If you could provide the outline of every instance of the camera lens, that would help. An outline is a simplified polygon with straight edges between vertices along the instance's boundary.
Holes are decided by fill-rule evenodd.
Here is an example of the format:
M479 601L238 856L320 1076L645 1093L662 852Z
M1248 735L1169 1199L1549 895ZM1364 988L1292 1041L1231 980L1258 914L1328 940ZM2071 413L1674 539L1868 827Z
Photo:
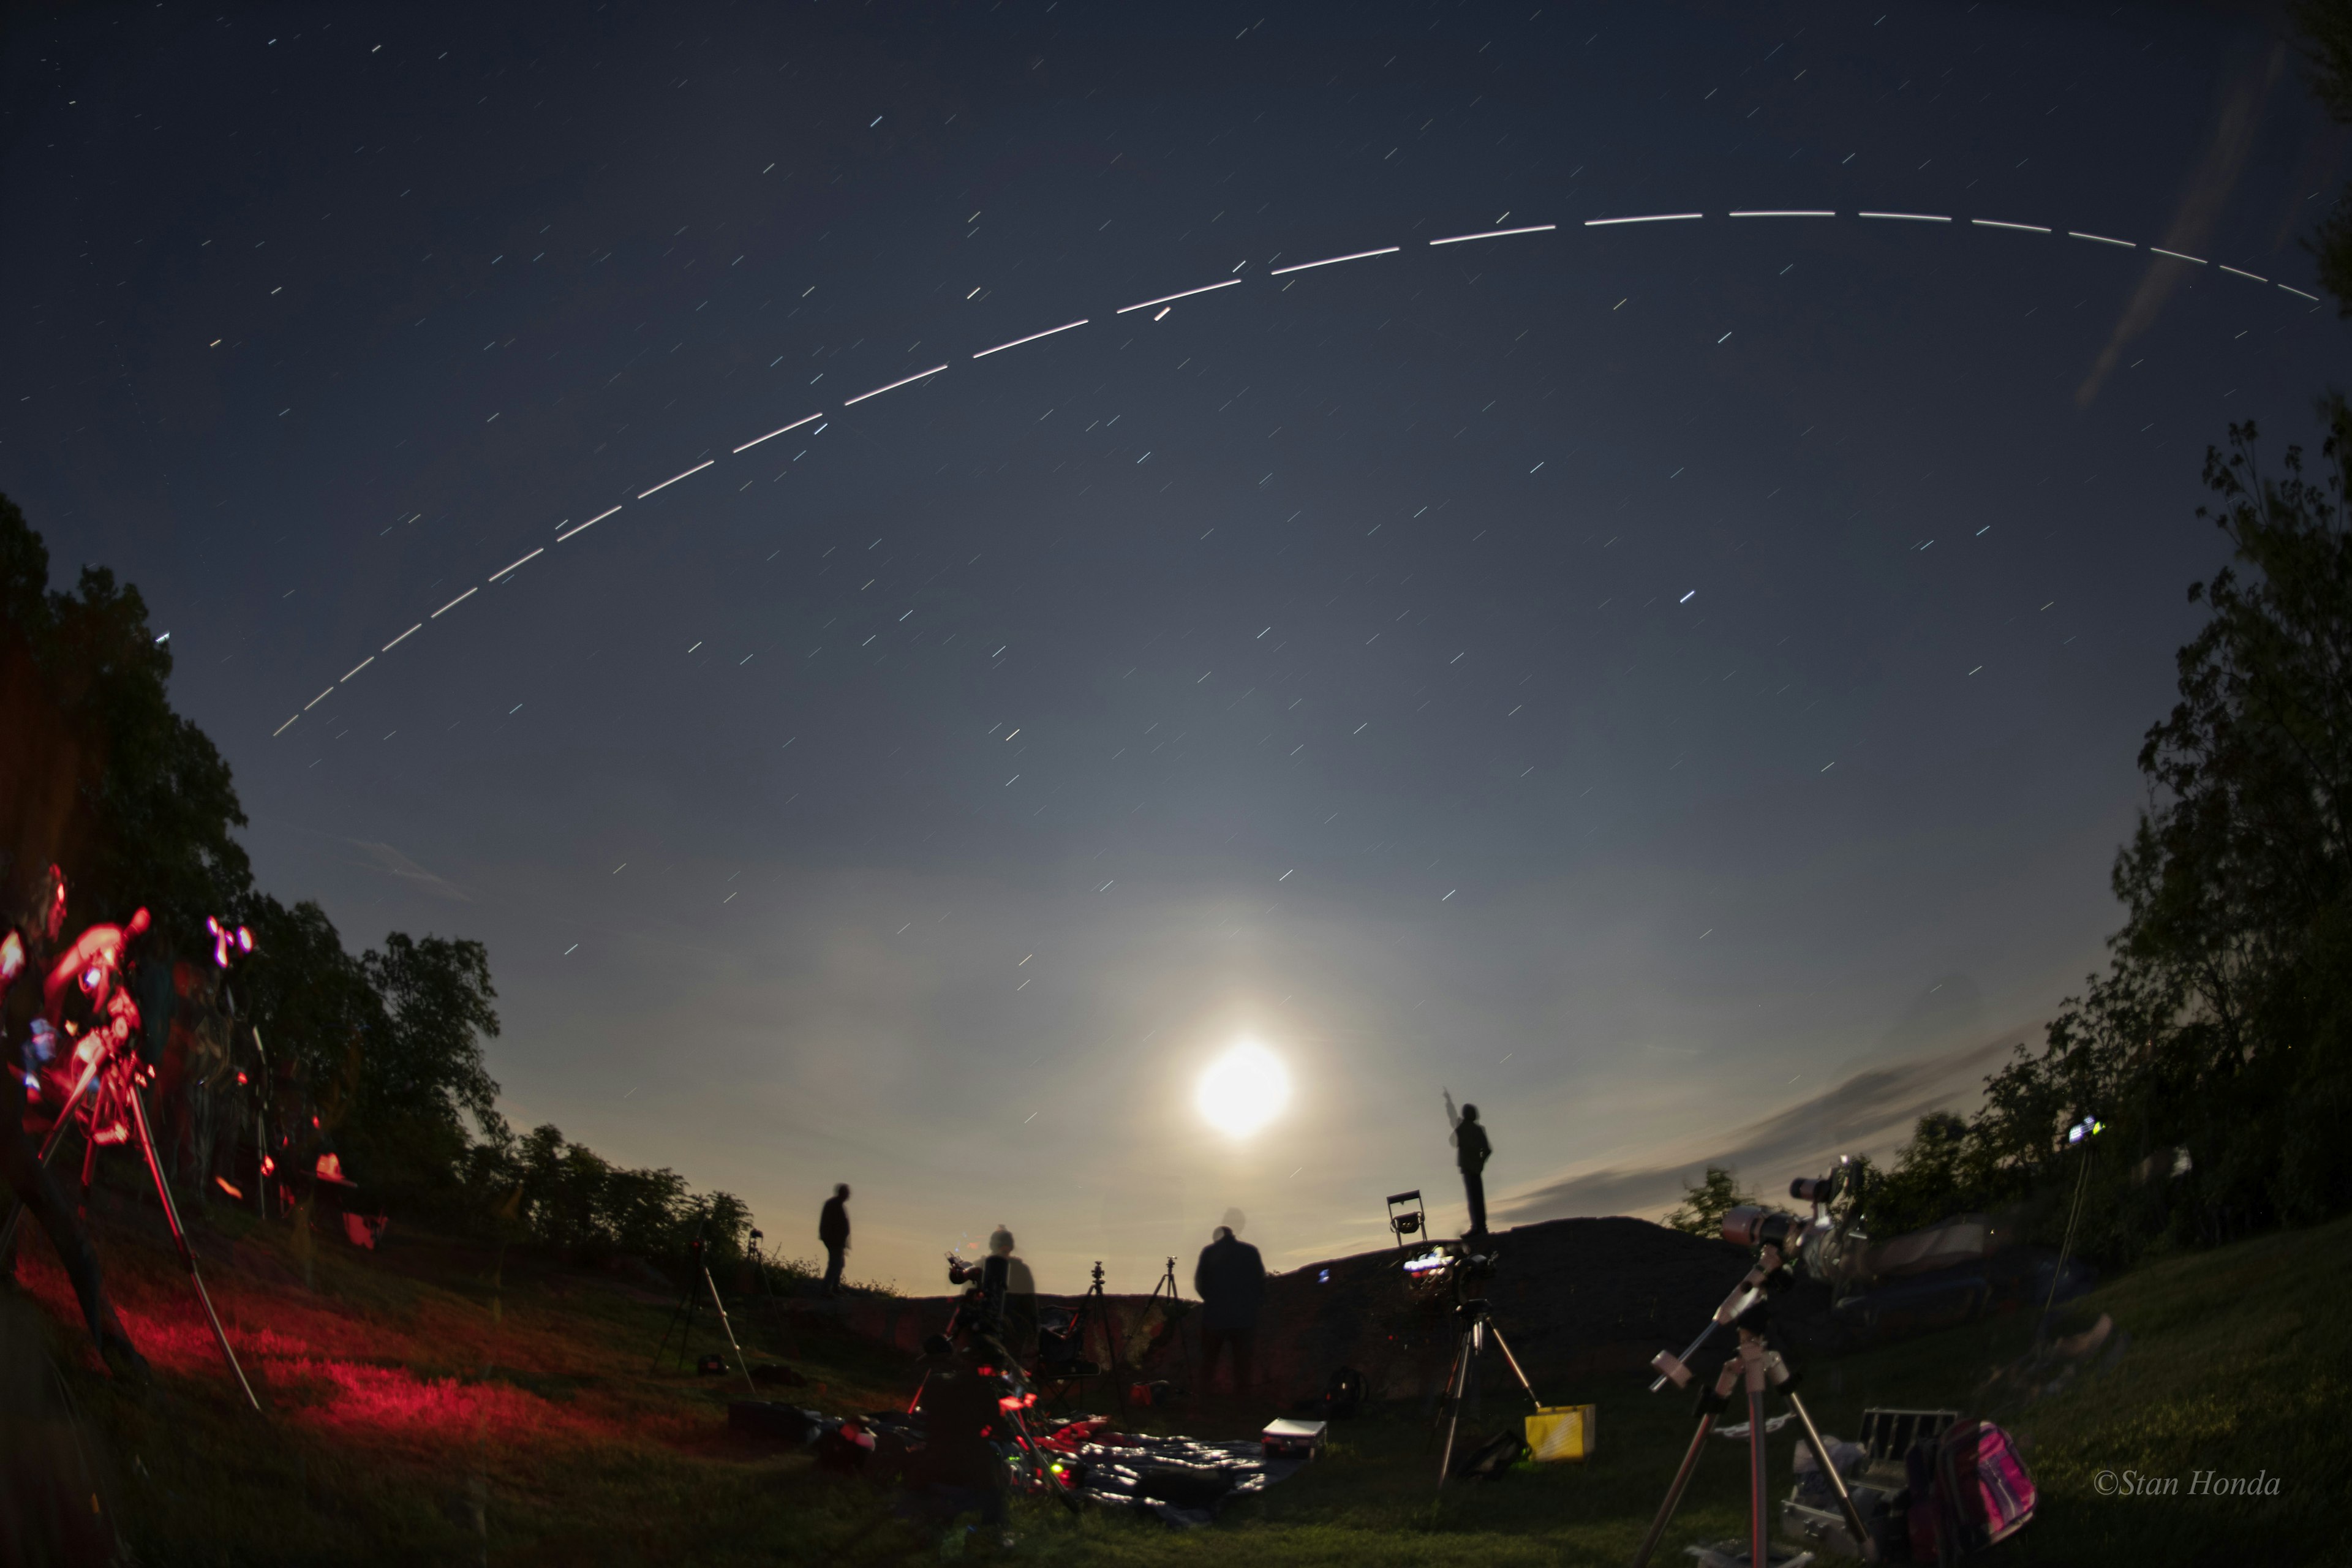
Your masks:
M1741 1205L1727 1212L1724 1216L1721 1234L1725 1239L1741 1247L1775 1246L1790 1251L1790 1239L1801 1232L1801 1223L1796 1216L1766 1209L1759 1205Z

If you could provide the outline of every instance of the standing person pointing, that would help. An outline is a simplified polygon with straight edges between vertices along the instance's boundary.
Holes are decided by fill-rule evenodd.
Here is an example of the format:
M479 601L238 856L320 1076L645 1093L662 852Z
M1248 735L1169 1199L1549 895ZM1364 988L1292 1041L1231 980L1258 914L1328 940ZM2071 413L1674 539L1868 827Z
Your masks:
M852 1193L846 1183L836 1184L834 1195L822 1205L818 1238L826 1250L828 1262L823 1288L824 1295L840 1295L842 1276L851 1232L845 1205Z
M1452 1141L1455 1146L1470 1215L1469 1238L1483 1239L1486 1233L1483 1170L1492 1154L1492 1147L1475 1104L1464 1103L1457 1111L1448 1089L1444 1100L1453 1130Z

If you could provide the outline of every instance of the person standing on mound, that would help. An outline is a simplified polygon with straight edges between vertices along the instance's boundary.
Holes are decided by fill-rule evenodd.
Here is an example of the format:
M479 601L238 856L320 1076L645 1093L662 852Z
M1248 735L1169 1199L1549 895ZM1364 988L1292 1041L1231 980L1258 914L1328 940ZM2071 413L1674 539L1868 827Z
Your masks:
M1464 1103L1457 1112L1449 1089L1444 1094L1447 1113L1454 1129L1452 1137L1469 1208L1470 1225L1466 1238L1483 1240L1486 1235L1486 1204L1483 1184L1483 1169L1492 1155L1492 1147L1475 1104Z
M818 1235L827 1255L827 1268L822 1292L828 1296L839 1296L846 1250L849 1247L851 1230L845 1205L852 1193L846 1183L837 1184L833 1195L822 1205Z

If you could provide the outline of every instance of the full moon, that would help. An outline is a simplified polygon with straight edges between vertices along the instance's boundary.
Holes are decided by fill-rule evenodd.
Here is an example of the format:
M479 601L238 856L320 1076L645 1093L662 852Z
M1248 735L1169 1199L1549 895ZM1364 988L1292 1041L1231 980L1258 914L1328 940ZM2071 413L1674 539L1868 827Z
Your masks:
M1236 1043L1205 1069L1196 1089L1196 1104L1203 1119L1234 1139L1250 1136L1275 1119L1286 1106L1290 1091L1289 1075L1282 1061L1258 1041L1244 1039Z

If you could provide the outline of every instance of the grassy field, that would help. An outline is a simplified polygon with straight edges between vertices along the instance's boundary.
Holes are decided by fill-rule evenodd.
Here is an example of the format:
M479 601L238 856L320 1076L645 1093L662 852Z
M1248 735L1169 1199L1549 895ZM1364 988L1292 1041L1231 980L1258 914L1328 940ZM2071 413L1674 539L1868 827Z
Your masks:
M117 1225L101 1243L126 1319L159 1371L144 1393L112 1384L81 1349L63 1280L36 1238L20 1270L32 1306L0 1301L0 1349L46 1339L96 1457L100 1493L142 1563L883 1563L938 1561L941 1539L891 1519L885 1491L726 1434L723 1405L740 1381L650 1374L646 1363L668 1310L657 1293L614 1279L395 1234L373 1258L230 1219L209 1280L268 1414L240 1409L175 1264L156 1236ZM2009 1416L2043 1491L2040 1518L1999 1555L2012 1563L2352 1563L2343 1499L2352 1492L2352 1362L2336 1321L2352 1287L2352 1221L2154 1264L2108 1285L2074 1309L2074 1323L2107 1311L2131 1342L2111 1364ZM1436 1494L1417 1409L1348 1422L1328 1458L1198 1532L1094 1510L1074 1518L1045 1503L1016 1503L1016 1546L973 1540L969 1560L1211 1565L1625 1563L1688 1439L1689 1397L1649 1394L1631 1377L1544 1394L1599 1405L1597 1458ZM1809 1368L1806 1394L1825 1429L1852 1436L1865 1405L1979 1408L1983 1379L2024 1351L2025 1325L2000 1320ZM904 1358L843 1338L802 1337L790 1347L749 1307L737 1310L739 1330L810 1379L792 1398L837 1411L904 1403ZM1743 1445L1715 1441L1659 1561L1744 1531ZM2278 1478L2278 1496L2228 1500L2188 1495L2195 1472ZM1207 1436L1251 1431L1272 1408L1177 1413L1171 1426ZM2102 1496L2100 1472L2179 1478L2179 1497ZM1487 1431L1516 1415L1495 1380L1485 1396ZM1776 1491L1786 1493L1791 1431L1773 1439Z

